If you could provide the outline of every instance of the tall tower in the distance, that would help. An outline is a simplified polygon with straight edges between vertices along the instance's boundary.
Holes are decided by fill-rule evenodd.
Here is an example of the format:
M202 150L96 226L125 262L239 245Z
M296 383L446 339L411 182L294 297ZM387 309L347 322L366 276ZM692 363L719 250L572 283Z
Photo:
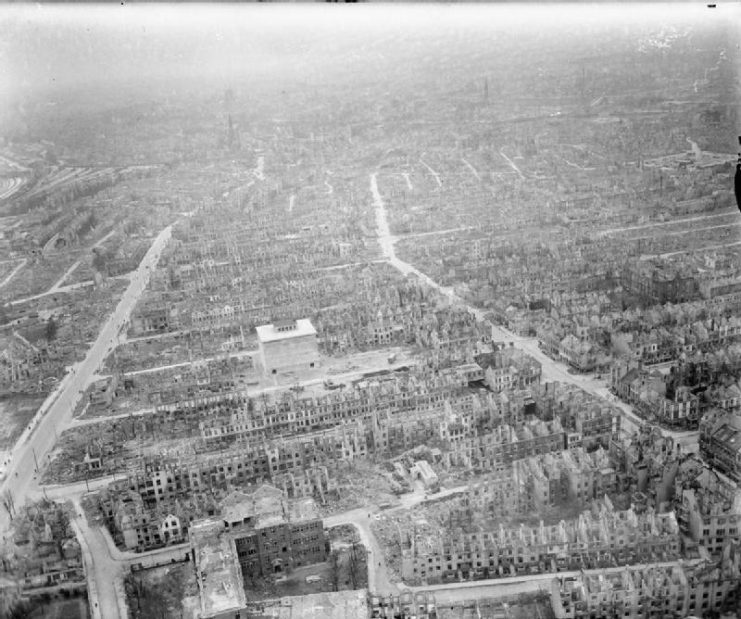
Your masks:
M488 104L489 100L489 88L488 77L486 77L484 81L483 102L484 104Z
M227 118L226 137L226 147L231 150L240 148L239 125L234 123L233 117L235 97L232 88L227 88L224 93L224 110Z

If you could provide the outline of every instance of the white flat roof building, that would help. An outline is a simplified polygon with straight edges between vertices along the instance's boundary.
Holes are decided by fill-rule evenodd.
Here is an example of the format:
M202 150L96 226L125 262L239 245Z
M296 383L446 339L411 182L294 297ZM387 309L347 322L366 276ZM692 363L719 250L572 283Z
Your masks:
M299 319L294 322L276 325L272 324L264 325L256 327L259 343L264 343L306 336L317 336L316 330L309 319Z
M279 371L293 369L312 368L318 365L319 357L317 334L316 330L309 319L299 319L299 320L275 324L264 325L256 327L260 353L260 358L265 372L269 374L275 374Z

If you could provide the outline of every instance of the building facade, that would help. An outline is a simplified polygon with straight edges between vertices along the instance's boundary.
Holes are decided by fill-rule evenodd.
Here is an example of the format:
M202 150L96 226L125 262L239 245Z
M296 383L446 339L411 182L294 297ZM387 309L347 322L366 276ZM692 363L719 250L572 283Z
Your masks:
M319 364L319 355L317 337L317 332L309 319L298 319L300 320L276 324L263 325L256 328L261 359L265 373L274 374L280 371L293 368L313 368Z

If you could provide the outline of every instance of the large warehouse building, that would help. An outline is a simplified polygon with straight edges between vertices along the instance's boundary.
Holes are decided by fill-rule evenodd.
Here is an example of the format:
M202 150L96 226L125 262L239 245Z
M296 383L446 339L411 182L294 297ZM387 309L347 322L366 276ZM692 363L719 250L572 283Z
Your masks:
M274 374L283 370L318 367L319 355L316 329L307 318L285 323L271 324L256 327L259 343L260 357L265 373Z

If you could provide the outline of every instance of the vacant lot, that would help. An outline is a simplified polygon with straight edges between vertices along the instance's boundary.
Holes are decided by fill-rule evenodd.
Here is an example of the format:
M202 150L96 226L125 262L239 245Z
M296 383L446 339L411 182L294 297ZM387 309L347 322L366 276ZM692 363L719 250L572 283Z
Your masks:
M24 428L30 421L46 397L46 394L38 395L5 394L0 396L0 449L10 449L20 435Z
M28 616L31 619L85 619L89 616L86 596L72 599L52 601L38 608Z
M198 595L198 590L193 567L190 562L138 572L127 576L125 582L126 593L129 616L133 619L160 619L164 617L180 617L182 612L182 600L186 597Z

